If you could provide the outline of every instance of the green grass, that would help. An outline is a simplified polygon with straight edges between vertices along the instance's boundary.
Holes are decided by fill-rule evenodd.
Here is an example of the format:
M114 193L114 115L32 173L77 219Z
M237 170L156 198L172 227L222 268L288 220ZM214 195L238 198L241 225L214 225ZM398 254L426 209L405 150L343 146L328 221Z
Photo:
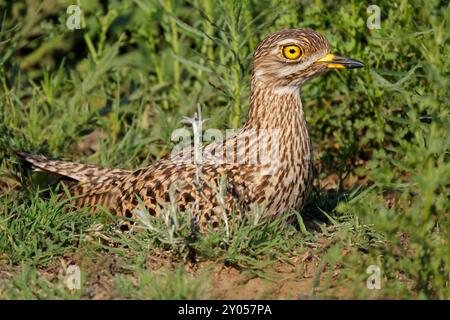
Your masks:
M68 31L65 24L68 1L47 0L40 2L0 1L0 297L5 299L136 298L165 299L194 298L220 298L228 295L218 289L217 268L238 270L239 274L281 284L286 278L309 282L302 292L290 292L289 297L449 299L450 264L449 173L449 29L450 8L444 1L430 0L425 7L421 1L377 1L381 11L381 30L368 30L366 25L368 1L252 1L172 0L110 1L105 7L98 1L79 1L83 14L81 30ZM13 154L18 149L89 163L133 169L147 164L172 151L171 133L182 126L182 116L192 116L199 105L207 121L204 128L233 128L243 123L248 105L251 54L261 39L272 31L290 27L309 27L326 34L335 52L366 62L366 69L332 72L305 85L301 94L314 145L316 174L315 189L301 215L293 212L272 223L258 220L257 213L250 211L244 221L232 219L219 232L196 237L183 215L173 211L177 220L151 221L152 226L132 235L116 231L114 218L105 213L94 215L85 210L64 213L52 182L43 174L30 175ZM64 269L76 263L82 270L82 290L70 291L64 284ZM366 289L367 266L379 265L382 277L382 290ZM230 290L245 292L245 285L237 283ZM278 295L267 293L267 299Z

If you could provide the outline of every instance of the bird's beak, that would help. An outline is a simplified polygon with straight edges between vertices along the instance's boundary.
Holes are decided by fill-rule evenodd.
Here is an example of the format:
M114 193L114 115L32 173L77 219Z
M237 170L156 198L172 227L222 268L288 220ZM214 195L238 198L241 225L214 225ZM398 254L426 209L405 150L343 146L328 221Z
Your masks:
M335 69L342 68L347 69L360 68L365 66L362 62L345 57L337 55L331 54L327 54L326 56L316 61L317 62L326 64L327 68L331 69Z

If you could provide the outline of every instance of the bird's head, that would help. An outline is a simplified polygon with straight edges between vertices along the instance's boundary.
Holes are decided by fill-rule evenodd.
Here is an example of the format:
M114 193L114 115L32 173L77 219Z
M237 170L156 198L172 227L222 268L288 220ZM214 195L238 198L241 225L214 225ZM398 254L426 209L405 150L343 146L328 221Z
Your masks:
M330 46L326 38L322 35L310 29L289 29L276 32L264 39L255 51L253 62L253 81L257 83L262 83L276 89L283 90L297 89L301 85L313 77L322 73L327 70L343 68L347 69L364 67L363 63L352 59L332 54Z

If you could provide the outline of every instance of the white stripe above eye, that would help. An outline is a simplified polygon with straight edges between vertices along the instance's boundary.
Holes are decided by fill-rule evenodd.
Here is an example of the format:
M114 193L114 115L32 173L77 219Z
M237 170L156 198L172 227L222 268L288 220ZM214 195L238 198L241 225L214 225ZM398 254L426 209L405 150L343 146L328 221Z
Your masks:
M293 39L294 38L290 39L285 39L279 42L276 47L275 46L271 52L274 55L279 55L281 51L280 52L280 47L291 44L294 44L300 46L298 39Z
M293 44L300 45L299 41L297 40L299 39L295 39L291 38L289 39L285 39L279 42L278 44L281 46L289 44Z

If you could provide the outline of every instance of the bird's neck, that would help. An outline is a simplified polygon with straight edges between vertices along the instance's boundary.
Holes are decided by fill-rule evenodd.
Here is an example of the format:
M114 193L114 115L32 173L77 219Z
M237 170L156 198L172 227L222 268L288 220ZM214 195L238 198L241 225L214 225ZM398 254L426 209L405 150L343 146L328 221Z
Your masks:
M252 81L251 102L247 121L243 128L244 131L251 132L258 132L259 136L263 135L267 137L272 141L276 140L279 150L279 160L286 165L297 163L308 165L312 157L312 153L309 134L305 119L298 88L274 88Z
M303 131L307 128L298 88L273 87L252 80L251 97L251 102L246 123L245 122L244 129L269 129L292 130L291 134L299 130Z
M263 170L255 176L254 193L266 200L259 202L273 214L279 214L288 208L301 208L307 196L312 175L312 150L308 131L300 98L298 88L285 88L281 89L269 87L254 82L251 93L251 104L247 121L243 128L242 136L257 136L258 143L264 150L258 149ZM285 190L282 192L273 192L269 190Z

